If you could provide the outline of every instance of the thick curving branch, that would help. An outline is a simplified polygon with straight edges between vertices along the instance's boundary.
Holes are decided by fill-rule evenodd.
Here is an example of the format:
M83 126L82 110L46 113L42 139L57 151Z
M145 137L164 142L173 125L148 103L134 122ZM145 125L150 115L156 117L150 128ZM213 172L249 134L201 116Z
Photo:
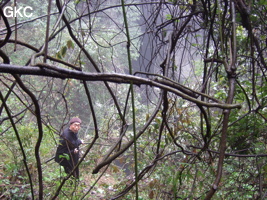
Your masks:
M43 198L43 176L42 172L41 161L39 152L43 136L43 131L41 118L41 114L40 107L38 101L35 96L23 83L19 76L15 74L16 75L13 75L20 87L29 95L32 100L35 107L35 113L37 121L37 124L39 132L38 138L35 147L35 156L37 167L38 176L39 186L39 198L37 199L42 200Z
M130 84L132 81L134 85L147 85L165 90L175 94L182 98L199 105L206 107L215 107L223 109L230 109L241 108L241 104L223 103L217 103L221 101L213 102L208 102L202 101L197 98L195 98L184 93L174 86L172 87L161 82L160 78L151 79L139 77L131 75L115 73L91 73L79 71L70 70L63 68L58 67L44 64L40 64L39 66L31 67L12 65L4 64L0 64L0 73L18 74L25 75L30 75L45 76L64 79L69 78L80 80L91 81L103 81L117 83L121 83ZM211 101L215 98L209 97L210 101Z
M227 103L232 103L235 96L236 80L236 60L237 56L236 35L236 27L235 12L234 5L232 2L231 8L232 8L231 12L232 18L232 35L232 40L230 44L230 54L231 56L230 63L225 65L225 71L227 72L228 76L228 82L229 88L227 100ZM225 109L223 113L222 130L220 141L219 152L219 158L218 162L217 167L216 177L210 189L205 198L205 200L210 200L218 189L221 179L223 175L223 167L227 145L227 136L228 126L230 115L231 110L229 109Z
M3 12L2 8L0 6L0 18L3 18L3 20L5 24L7 32L6 37L5 35L5 39L0 42L0 48L1 48L6 45L6 44L11 36L12 31L11 30L9 23Z

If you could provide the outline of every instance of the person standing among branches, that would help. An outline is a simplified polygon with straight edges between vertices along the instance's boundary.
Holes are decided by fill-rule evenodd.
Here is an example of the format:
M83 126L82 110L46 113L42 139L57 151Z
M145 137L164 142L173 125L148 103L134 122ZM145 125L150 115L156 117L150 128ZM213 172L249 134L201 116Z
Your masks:
M64 167L64 171L68 174L69 174L73 171L72 175L76 178L79 179L79 170L78 166L73 172L74 167L77 165L79 158L79 146L84 142L78 138L78 133L81 127L81 123L82 123L81 119L77 117L73 117L69 122L69 127L64 130L60 136L60 140L57 149L55 157L55 161Z

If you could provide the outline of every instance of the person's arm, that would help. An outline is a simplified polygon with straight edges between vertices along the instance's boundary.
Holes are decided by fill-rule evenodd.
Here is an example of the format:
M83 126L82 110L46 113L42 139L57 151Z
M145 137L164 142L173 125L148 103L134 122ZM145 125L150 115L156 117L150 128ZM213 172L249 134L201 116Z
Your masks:
M79 139L78 140L77 144L78 142L78 146L81 146L79 145L84 144L83 140Z

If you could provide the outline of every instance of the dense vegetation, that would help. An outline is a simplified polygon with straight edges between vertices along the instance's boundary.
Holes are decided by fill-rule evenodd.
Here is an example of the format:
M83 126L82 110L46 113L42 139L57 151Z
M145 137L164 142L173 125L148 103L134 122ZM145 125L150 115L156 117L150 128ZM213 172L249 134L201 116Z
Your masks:
M266 20L267 2L263 0L232 0L228 1L192 0L161 0L157 1L139 0L47 0L1 0L0 5L0 98L1 102L0 107L0 155L2 161L0 165L0 199L183 199L265 199L267 195L266 134L267 109ZM87 142L83 147L79 164L82 178L78 181L65 174L53 159L58 141L58 136L72 116L78 116L84 121L79 136ZM12 6L17 8L31 6L32 10L27 10L33 16L6 17L6 6Z

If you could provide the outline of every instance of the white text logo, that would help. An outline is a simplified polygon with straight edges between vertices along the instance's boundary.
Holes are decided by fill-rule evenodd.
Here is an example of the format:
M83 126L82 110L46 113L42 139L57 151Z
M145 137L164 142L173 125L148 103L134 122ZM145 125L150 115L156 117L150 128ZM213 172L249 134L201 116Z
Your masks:
M33 8L29 6L23 7L16 7L6 6L3 11L4 11L5 18L6 17L25 17L29 18L30 17L34 14L33 13L29 13L33 10Z

